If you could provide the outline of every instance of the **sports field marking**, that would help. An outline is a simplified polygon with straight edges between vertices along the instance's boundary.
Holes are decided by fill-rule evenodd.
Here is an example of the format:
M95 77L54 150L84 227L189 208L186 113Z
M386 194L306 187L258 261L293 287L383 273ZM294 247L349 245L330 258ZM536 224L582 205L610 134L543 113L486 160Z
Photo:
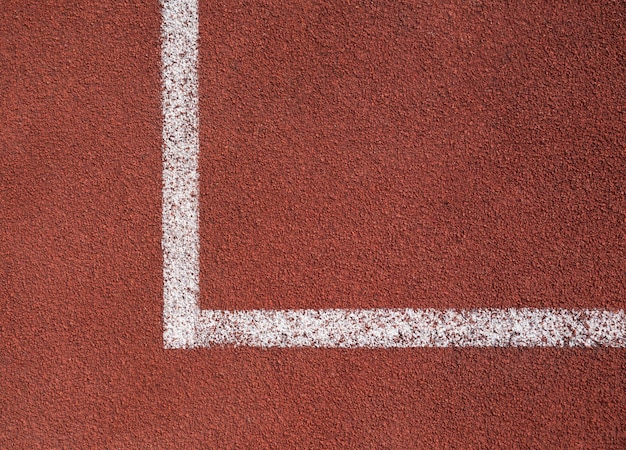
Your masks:
M164 348L189 348L219 345L239 345L269 347L383 348L404 347L626 347L626 316L624 310L508 309L443 310L423 309L355 309L218 311L199 309L199 178L198 167L199 145L198 80L198 0L162 0L162 98L163 120L163 162L162 235L164 291Z

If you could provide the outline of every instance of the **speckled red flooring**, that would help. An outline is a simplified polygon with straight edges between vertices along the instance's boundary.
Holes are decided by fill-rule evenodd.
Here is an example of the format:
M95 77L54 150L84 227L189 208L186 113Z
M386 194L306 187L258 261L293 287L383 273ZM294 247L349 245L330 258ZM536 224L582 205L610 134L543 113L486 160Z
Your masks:
M200 2L201 219L201 304L205 309L410 307L414 308L547 307L623 309L626 305L626 185L625 68L626 8L623 2L375 2ZM160 15L158 2L8 1L0 9L0 448L477 448L626 448L626 352L622 349L451 349L359 350L219 348L175 351L162 349Z

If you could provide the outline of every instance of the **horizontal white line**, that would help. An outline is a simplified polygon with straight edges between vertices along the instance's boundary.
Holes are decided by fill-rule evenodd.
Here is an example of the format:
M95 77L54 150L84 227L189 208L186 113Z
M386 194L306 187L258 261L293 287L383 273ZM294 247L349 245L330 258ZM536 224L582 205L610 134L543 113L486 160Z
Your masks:
M204 310L197 317L194 347L206 347L222 345L266 347L378 348L441 347L626 347L626 316L623 310L614 311L594 309L523 309L496 309L446 310L424 309L368 309L278 310L222 311Z

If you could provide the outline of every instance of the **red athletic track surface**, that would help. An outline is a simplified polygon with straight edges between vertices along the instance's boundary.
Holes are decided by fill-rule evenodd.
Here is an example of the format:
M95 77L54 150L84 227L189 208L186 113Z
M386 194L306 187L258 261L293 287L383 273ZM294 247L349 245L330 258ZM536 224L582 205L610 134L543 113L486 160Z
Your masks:
M203 2L200 7L201 181L201 303L204 308L364 308L579 307L621 309L626 306L626 186L625 67L626 5L622 2L297 2ZM626 351L622 349L272 349L228 348L164 351L162 337L160 8L157 2L8 1L0 9L0 448L626 448Z

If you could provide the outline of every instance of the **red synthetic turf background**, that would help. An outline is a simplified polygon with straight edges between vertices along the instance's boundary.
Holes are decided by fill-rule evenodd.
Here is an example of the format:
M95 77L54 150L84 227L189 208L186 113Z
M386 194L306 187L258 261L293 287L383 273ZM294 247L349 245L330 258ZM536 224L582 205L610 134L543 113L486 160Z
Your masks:
M287 6L201 2L201 162L202 304L205 308L558 306L625 308L625 205L624 48L626 6L621 2L492 4L488 2L304 4ZM159 35L160 13L157 2L7 2L0 13L0 448L414 448L626 448L626 351L613 349L577 350L555 349L268 350L233 348L166 351L162 348L162 291L160 235L161 139Z
M203 303L207 308L408 307L621 307L626 296L625 157L624 4L566 7L526 2L507 7L467 2L439 6L401 2L351 3L290 2L290 6L242 6L237 2L201 2L201 203Z

